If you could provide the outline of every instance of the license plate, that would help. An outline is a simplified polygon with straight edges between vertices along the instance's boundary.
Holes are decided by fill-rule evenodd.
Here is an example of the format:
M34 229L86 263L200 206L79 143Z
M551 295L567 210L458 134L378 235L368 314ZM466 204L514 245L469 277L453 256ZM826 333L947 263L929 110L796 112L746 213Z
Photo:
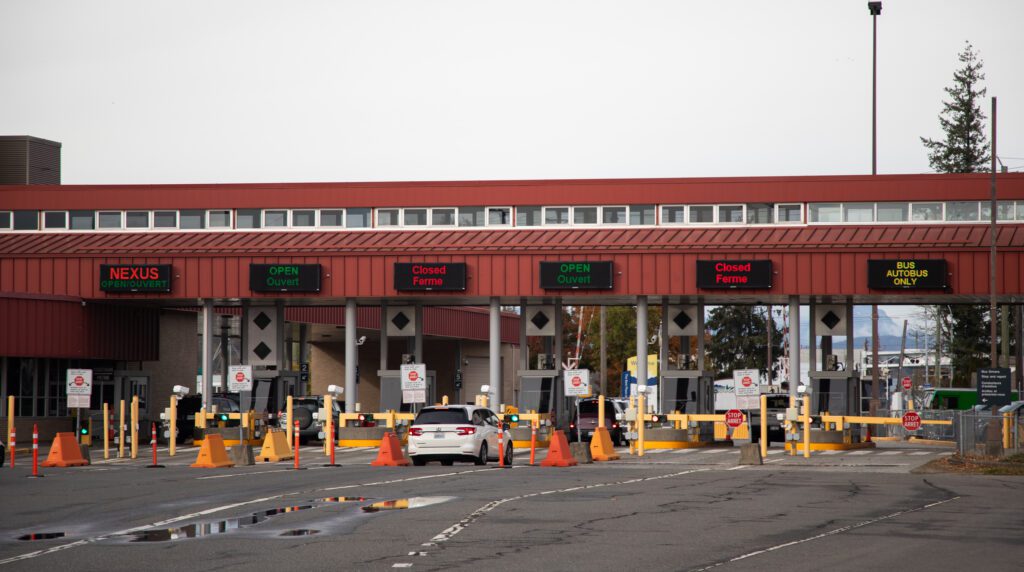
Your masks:
M444 437L444 433L439 432L434 434L434 439L443 439Z
M594 431L587 431L587 435L592 437L594 435Z

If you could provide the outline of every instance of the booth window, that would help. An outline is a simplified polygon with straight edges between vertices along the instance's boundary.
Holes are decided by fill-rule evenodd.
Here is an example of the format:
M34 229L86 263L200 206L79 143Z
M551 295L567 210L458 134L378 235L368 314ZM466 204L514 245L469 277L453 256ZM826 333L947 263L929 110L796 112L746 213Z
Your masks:
M315 226L315 210L309 209L305 209L301 210L292 210L292 227L311 227Z
M606 206L602 208L602 220L603 224L627 224L628 220L627 219L626 206Z
M723 224L742 224L744 221L743 205L721 205L717 208L719 209L718 223Z
M342 227L344 219L344 211L341 209L322 209L320 212L320 226L325 227Z
M205 211L201 210L181 210L179 217L179 228L192 230L193 229L201 229L205 228Z
M253 229L261 227L261 216L262 214L260 209L238 209L236 212L236 228Z
M958 201L956 202L947 202L945 211L947 221L975 221L979 220L978 211L978 201Z
M78 210L69 212L70 230L90 230L94 229L95 223L95 215L94 211L86 211Z
M377 227L384 227L399 226L399 209L377 209Z
M487 209L488 215L488 220L487 224L491 226L506 226L510 224L511 220L511 209L508 207L492 207Z
M564 225L569 223L569 207L544 207L544 225Z
M349 208L346 212L346 224L347 228L369 228L371 225L371 208Z
M129 211L125 213L125 224L126 228L139 228L144 229L149 227L149 211Z
M914 203L911 208L911 220L916 222L925 221L941 221L943 218L942 203Z
M573 212L573 220L574 224L597 224L597 207L574 207Z
M881 222L906 222L909 217L909 207L908 203L877 203L876 208L876 221Z
M654 205L631 205L629 208L629 225L655 225L655 209Z
M681 205L676 206L663 206L662 209L661 222L667 224L678 224L685 223L685 207Z
M698 206L689 206L689 222L694 224L701 223L714 223L714 207L710 205L700 205Z
M776 206L778 211L777 221L781 223L798 223L802 222L802 204L780 204Z
M431 210L431 224L437 226L453 226L455 223L455 208L435 208Z
M516 207L516 226L539 226L541 223L541 207L537 206L523 206L519 207Z
M425 226L427 223L427 209L423 208L409 208L404 210L403 214L404 218L403 224L406 226Z
M0 211L0 229L11 229L11 211Z
M155 211L154 214L153 224L154 228L165 228L170 229L177 228L177 211Z
M264 213L264 228L273 228L288 227L288 210L266 210Z
M14 212L14 230L38 230L39 226L39 211L29 210L18 210Z
M207 212L208 219L207 228L231 228L231 212L228 210L211 210Z
M44 229L66 229L67 225L67 213L64 211L48 211L44 213Z
M458 212L458 226L463 227L467 227L484 226L484 207L459 207Z
M874 203L848 203L844 205L844 222L874 222Z
M838 203L819 203L815 204L809 204L809 222L816 223L836 223L841 222L841 205Z
M997 221L1010 221L1014 220L1014 205L1013 201L997 201ZM991 207L990 202L986 201L980 202L980 221L991 221Z
M100 211L97 216L97 226L101 229L118 229L123 228L122 217L122 213L119 211Z
M746 205L746 222L749 224L773 224L774 205L771 203L754 203Z

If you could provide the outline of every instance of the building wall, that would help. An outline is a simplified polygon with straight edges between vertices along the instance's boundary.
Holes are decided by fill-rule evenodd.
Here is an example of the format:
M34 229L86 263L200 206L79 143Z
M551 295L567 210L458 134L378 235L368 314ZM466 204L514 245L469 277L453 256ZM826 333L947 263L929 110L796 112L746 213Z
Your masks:
M148 415L151 421L159 420L159 414L168 406L173 386L182 385L190 388L190 393L196 393L196 379L199 347L197 335L197 315L190 312L164 311L160 313L159 356L156 361L141 361L141 370L149 374L149 402Z

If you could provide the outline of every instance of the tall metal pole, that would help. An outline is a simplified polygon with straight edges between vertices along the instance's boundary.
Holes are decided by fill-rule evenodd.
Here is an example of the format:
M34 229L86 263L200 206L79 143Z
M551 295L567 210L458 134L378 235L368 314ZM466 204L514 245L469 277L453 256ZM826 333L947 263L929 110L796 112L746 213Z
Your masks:
M607 362L606 349L607 351L606 336L607 333L606 328L606 306L602 305L600 309L600 390L602 396L606 396L608 391L607 368Z
M881 14L882 2L868 2L869 13L872 15L873 29L872 96L872 175L877 175L877 78L877 16ZM870 415L875 416L879 403L879 370L878 357L879 347L878 324L878 304L872 304L872 390L869 405Z
M997 262L996 248L997 214L996 185L996 176L997 146L996 142L997 130L997 97L991 97L991 178L990 201L991 206L990 227L990 349L990 357L991 367L997 367L997 308L996 304Z

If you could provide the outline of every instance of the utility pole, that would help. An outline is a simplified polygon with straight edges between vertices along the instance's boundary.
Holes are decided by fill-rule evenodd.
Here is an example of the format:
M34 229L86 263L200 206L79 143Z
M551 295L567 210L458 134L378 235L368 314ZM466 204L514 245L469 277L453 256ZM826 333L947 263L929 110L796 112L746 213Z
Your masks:
M997 308L996 304L997 262L997 239L996 235L997 227L997 205L996 176L997 146L996 142L997 130L997 99L993 96L991 102L991 134L992 138L991 149L990 229L990 325L990 365L993 369L998 366L997 345Z
M872 175L877 175L877 18L882 10L882 1L870 1L868 4L869 12L872 17L873 29L872 70ZM879 403L879 370L878 355L879 349L878 326L878 304L872 304L872 386L871 399L869 405L870 415L875 416Z

